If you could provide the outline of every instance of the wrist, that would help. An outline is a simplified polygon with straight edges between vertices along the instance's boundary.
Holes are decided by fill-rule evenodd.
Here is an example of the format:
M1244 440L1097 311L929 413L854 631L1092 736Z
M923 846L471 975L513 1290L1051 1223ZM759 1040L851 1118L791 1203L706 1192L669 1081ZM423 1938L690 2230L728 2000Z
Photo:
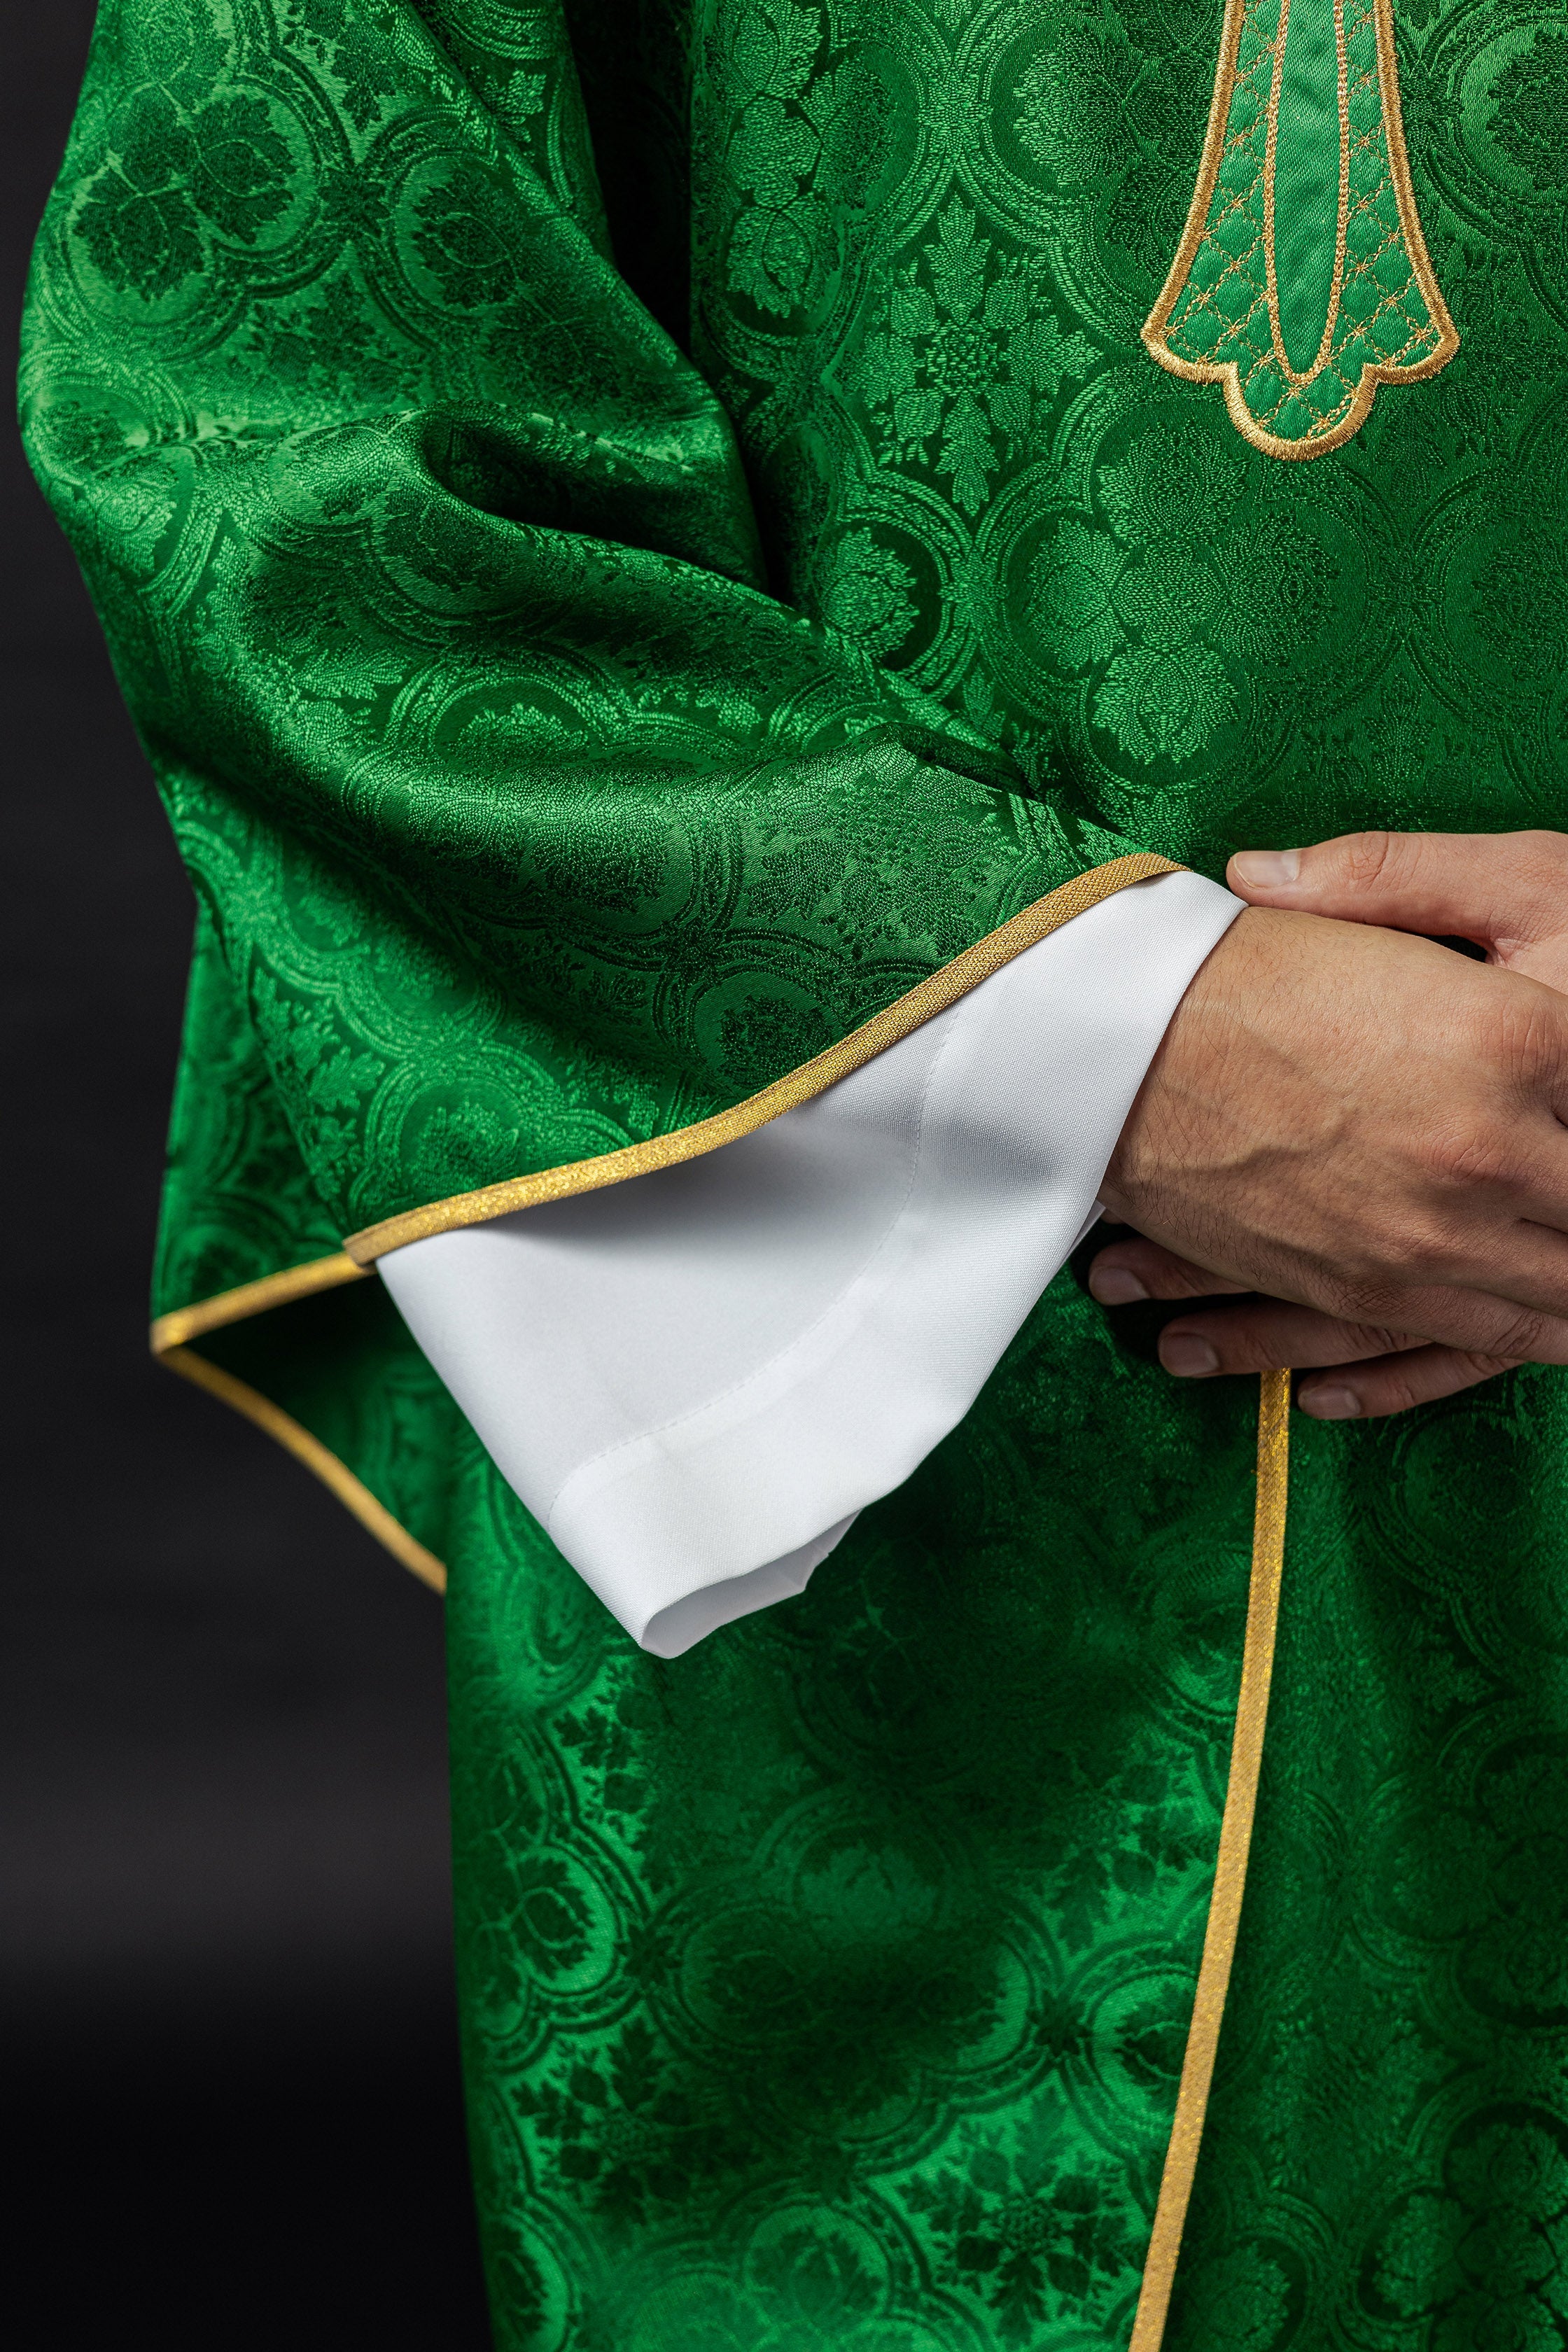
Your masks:
M1098 1192L1107 1215L1137 1227L1174 1165L1185 1160L1194 1128L1206 1126L1215 1094L1238 1067L1235 1050L1236 1008L1256 990L1258 961L1272 944L1267 934L1292 919L1267 910L1248 908L1237 919L1198 967L1172 1015L1125 1120Z

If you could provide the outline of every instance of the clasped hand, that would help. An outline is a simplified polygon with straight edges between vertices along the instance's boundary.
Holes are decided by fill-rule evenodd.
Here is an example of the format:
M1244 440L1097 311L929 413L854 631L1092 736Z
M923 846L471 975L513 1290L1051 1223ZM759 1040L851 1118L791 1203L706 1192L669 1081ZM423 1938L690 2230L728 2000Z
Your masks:
M1296 1367L1300 1409L1323 1420L1382 1415L1459 1391L1524 1361L1568 1363L1568 835L1521 833L1503 835L1359 834L1297 851L1242 853L1231 860L1226 881L1249 905L1196 974L1146 1076L1100 1190L1109 1214L1137 1231L1098 1253L1089 1284L1102 1304L1260 1294L1176 1318L1161 1333L1162 1363L1184 1378ZM1450 936L1484 948L1485 964L1436 943Z

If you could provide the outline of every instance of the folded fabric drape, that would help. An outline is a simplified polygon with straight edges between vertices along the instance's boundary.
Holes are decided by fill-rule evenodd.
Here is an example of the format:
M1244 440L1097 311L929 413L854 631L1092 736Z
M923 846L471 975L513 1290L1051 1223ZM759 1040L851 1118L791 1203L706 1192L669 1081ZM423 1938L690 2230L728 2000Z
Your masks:
M340 77L251 71L240 26L183 46L160 9L132 1L101 11L90 69L104 101L78 119L64 185L46 222L25 392L33 460L89 571L119 671L289 1134L340 1235L437 1197L606 1150L708 1115L786 1073L1028 903L1128 844L1082 838L984 738L837 630L773 599L733 430L707 383L612 267L584 154L554 170L463 58L448 13L378 3L354 12L353 68L392 101L368 151ZM529 20L546 72L575 87L563 26L545 13Z
M1564 827L1567 45L1549 6L1377 0L1378 91L1335 89L1328 4L1240 13L1260 69L1238 101L1268 190L1268 73L1331 97L1303 129L1320 163L1354 114L1347 263L1374 305L1401 297L1417 219L1461 341L1438 373L1384 386L1349 439L1289 464L1237 432L1218 386L1157 366L1142 341L1195 191L1221 26L1190 0L103 0L80 110L31 278L23 380L29 451L81 558L198 892L197 933L154 1289L160 1333L192 1372L293 1444L447 1596L459 1960L475 2168L499 2344L526 2352L1082 2352L1162 2329L1167 2352L1427 2352L1559 2343L1568 2311L1568 1928L1560 1836L1568 1740L1568 1405L1560 1372L1537 1367L1386 1425L1297 1425L1279 1645L1236 1963L1165 2325L1191 2140L1171 2141L1219 1851L1254 1539L1255 1384L1167 1381L1143 1309L1100 1311L1073 1270L1052 1281L963 1419L896 1491L867 1505L803 1596L661 1659L626 1634L517 1496L348 1240L451 1197L683 1136L815 1061L1044 897L1139 852L1217 877L1228 854L1362 828ZM1192 275L1222 339L1254 304L1267 228L1241 206ZM1384 250L1395 46L1413 206ZM1333 208L1286 227L1335 270Z
M1239 911L1239 901L1202 877L1180 872L1135 885L1080 914L827 1092L702 1160L391 1251L378 1266L405 1320L510 1485L637 1641L668 1657L719 1626L799 1590L863 1507L899 1485L958 1423L1094 1213L1097 1187L1139 1085L1193 972Z

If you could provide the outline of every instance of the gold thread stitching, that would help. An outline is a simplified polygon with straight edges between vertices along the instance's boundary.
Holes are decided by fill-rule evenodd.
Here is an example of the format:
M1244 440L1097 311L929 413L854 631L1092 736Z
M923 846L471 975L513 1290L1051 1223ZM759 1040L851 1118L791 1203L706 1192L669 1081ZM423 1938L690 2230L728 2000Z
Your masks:
M1436 281L1417 213L1403 127L1391 0L1371 0L1387 174L1394 189L1397 219L1413 278L1438 340L1421 361L1364 362L1342 413L1324 430L1291 440L1275 434L1247 407L1238 361L1186 360L1172 349L1166 333L1208 229L1209 213L1225 155L1231 104L1238 78L1237 60L1249 0L1226 0L1219 53L1205 142L1183 235L1165 281L1141 333L1149 354L1163 369L1190 382L1221 384L1230 421L1250 445L1269 456L1294 462L1308 459L1341 446L1361 428L1382 383L1411 383L1436 374L1459 348L1459 337ZM1269 49L1274 58L1271 106L1276 100L1283 53L1283 27ZM1348 86L1342 86L1342 169L1347 153ZM1272 289L1272 234L1265 259ZM1271 304L1271 337L1279 337L1276 307ZM1336 284L1342 275L1341 253L1336 253ZM1336 26L1342 24L1342 0L1336 0Z
M158 1351L160 1360L189 1381L205 1390L251 1421L310 1469L400 1563L437 1593L445 1593L447 1574L443 1563L413 1538L355 1475L308 1430L257 1391L186 1347L166 1346Z
M1277 362L1291 388L1305 389L1323 372L1332 353L1334 327L1339 314L1348 240L1350 152L1348 65L1342 0L1334 0L1334 16L1340 163L1334 265L1325 323L1314 360L1306 373L1294 371L1285 346L1279 301L1275 236L1276 163L1279 105L1291 0L1281 0L1269 100L1264 171L1264 249L1271 340Z
M501 1181L401 1213L346 1237L343 1250L361 1267L414 1241L606 1186L684 1162L739 1139L824 1091L943 1011L1038 940L1123 887L1179 869L1173 862L1152 853L1137 853L1089 870L1026 908L855 1031L785 1076L722 1112L635 1145Z
M1262 1375L1259 1396L1256 1509L1244 1651L1226 1800L1204 1944L1176 2104L1129 2352L1158 2352L1163 2336L1203 2132L1241 1913L1264 1743L1278 1623L1288 1497L1290 1374L1281 1370Z

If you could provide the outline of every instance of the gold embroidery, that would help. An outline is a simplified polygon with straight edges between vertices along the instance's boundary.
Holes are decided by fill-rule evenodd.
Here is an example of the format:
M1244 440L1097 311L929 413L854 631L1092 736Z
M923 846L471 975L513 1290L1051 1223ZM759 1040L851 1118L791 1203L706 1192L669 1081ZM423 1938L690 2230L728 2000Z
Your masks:
M395 1215L347 1237L344 1251L362 1268L391 1251L433 1234L485 1222L532 1206L610 1185L689 1160L731 1143L818 1095L946 1009L1029 947L1120 889L1180 868L1153 853L1136 853L1088 871L1023 910L852 1033L783 1078L723 1112L633 1146L489 1185Z
M1268 307L1273 353L1281 373L1293 389L1307 389L1328 365L1334 349L1334 329L1340 315L1348 240L1350 150L1347 61L1343 0L1333 0L1336 78L1336 106L1339 159L1334 258L1327 315L1317 352L1308 371L1297 373L1286 351L1279 312L1276 232L1276 173L1279 136L1279 114L1291 0L1280 0L1276 60L1268 103L1264 174L1264 243Z
M1240 1918L1263 1749L1279 1614L1287 1507L1290 1374L1282 1370L1265 1373L1260 1382L1256 1508L1246 1633L1228 1780L1205 1940L1176 2104L1129 2352L1160 2352L1200 2147Z
M1381 383L1411 383L1433 375L1453 356L1460 342L1433 271L1418 218L1404 137L1390 0L1333 0L1338 163L1335 243L1326 320L1311 367L1300 371L1289 361L1281 323L1276 236L1276 186L1281 84L1292 0L1227 0L1205 142L1185 228L1167 280L1142 333L1157 363L1189 381L1222 383L1231 420L1252 446L1278 458L1306 459L1340 446L1361 427ZM1295 6L1322 6L1326 0L1294 0Z

